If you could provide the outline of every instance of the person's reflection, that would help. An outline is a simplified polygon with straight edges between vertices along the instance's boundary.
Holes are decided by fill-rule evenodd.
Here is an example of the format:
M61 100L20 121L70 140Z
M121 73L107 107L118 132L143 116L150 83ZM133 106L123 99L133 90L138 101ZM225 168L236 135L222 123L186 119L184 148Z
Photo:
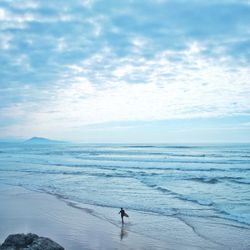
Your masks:
M120 240L123 240L124 236L125 238L128 237L128 233L125 229L123 223L121 227Z

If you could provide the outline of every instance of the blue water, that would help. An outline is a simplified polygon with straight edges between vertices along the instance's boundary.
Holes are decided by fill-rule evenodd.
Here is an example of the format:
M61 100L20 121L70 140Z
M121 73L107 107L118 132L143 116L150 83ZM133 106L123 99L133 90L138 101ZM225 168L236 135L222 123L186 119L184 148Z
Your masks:
M33 190L47 192L79 203L107 207L117 208L124 207L129 210L165 216L176 216L209 217L229 219L250 225L250 144L216 145L140 145L104 144L98 145L76 144L50 144L44 145L20 143L0 143L0 183L22 186Z

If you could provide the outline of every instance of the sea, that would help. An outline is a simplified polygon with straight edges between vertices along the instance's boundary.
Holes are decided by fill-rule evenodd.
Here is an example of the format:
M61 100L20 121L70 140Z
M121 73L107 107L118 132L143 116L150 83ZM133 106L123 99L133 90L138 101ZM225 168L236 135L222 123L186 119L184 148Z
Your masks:
M119 218L118 214L120 206L130 213L152 214L156 216L179 217L183 216L195 218L217 218L237 222L250 226L250 144L138 144L83 144L67 143L45 144L25 143L6 143L0 143L0 183L22 187L39 192L45 192L75 203L99 208L98 214L104 218L115 221L112 216ZM108 208L111 208L118 213L106 215L105 214Z

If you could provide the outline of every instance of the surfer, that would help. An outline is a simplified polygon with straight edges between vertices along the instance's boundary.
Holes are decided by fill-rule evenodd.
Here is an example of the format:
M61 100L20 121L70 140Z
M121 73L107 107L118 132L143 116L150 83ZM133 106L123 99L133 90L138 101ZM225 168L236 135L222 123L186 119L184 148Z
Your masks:
M119 213L120 215L121 213L122 224L124 224L124 218L123 220L124 215L125 217L129 217L128 216L123 208L122 207Z

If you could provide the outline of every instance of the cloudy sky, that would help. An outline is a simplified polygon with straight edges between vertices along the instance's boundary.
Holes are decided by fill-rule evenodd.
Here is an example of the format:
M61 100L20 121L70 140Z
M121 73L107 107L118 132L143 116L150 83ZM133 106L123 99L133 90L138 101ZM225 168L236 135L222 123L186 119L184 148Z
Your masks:
M84 0L0 0L0 138L26 138L34 136L41 136L59 139L89 142L250 142L250 0Z

